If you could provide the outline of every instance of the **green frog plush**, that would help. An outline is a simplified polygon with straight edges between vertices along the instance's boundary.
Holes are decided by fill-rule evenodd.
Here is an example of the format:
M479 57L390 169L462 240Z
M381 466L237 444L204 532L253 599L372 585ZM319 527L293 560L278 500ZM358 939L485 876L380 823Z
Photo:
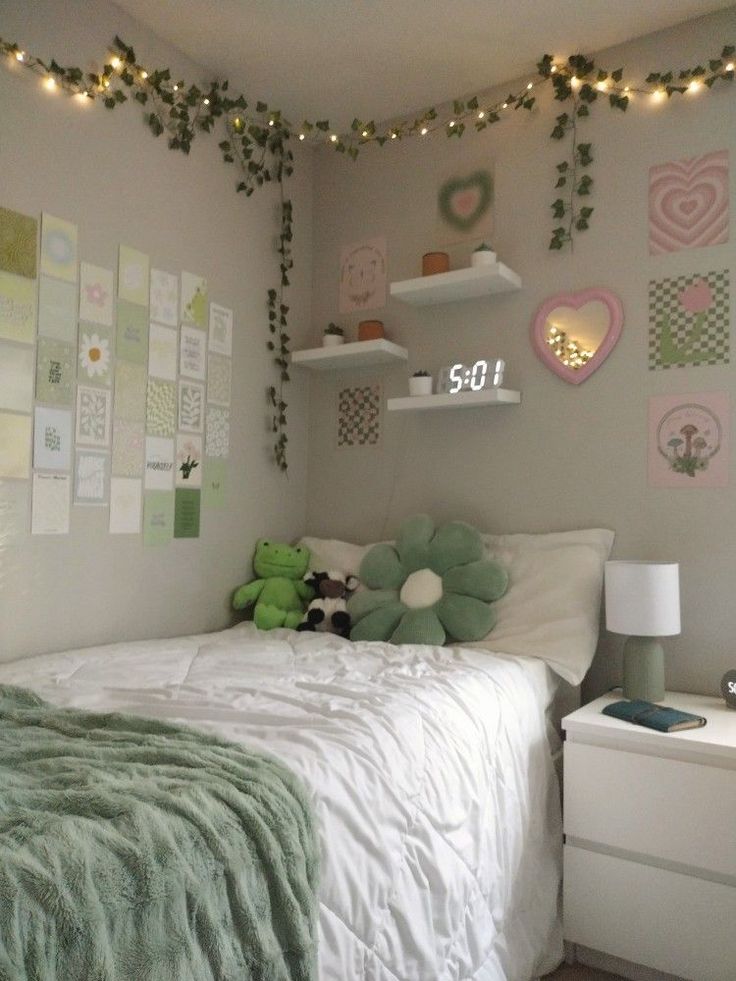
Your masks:
M310 554L306 547L261 540L257 543L252 567L259 578L239 587L235 592L232 600L234 610L242 610L255 602L254 623L260 630L268 630L280 627L295 628L301 622L306 605L314 597L314 592L303 580L309 564Z

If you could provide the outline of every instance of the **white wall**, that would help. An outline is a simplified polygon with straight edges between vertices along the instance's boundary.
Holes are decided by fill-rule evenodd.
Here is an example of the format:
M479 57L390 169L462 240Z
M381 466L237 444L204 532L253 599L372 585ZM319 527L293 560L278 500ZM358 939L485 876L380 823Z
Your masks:
M339 247L369 236L387 236L391 280L419 275L421 254L436 246L434 201L441 179L456 166L484 161L495 164L497 248L502 259L523 276L523 291L492 299L421 309L390 302L382 314L392 338L410 349L409 371L494 355L507 360L507 386L523 390L522 406L444 413L386 414L383 444L377 449L335 449L336 390L350 380L382 377L387 395L406 394L406 371L402 368L376 373L320 375L311 382L308 532L367 542L393 533L404 516L427 510L439 520L462 518L490 531L545 531L604 525L617 531L616 556L681 561L684 635L667 642L669 685L675 688L714 693L724 670L735 666L736 474L732 466L731 487L721 490L666 490L647 487L647 402L649 394L733 390L736 367L691 367L651 373L647 367L648 279L727 267L731 268L732 314L736 303L736 225L733 218L729 245L650 258L647 237L647 191L649 166L726 147L731 151L732 189L736 184L736 87L721 86L706 96L689 96L661 106L639 98L624 116L600 104L582 125L580 139L593 142L594 212L591 229L577 238L574 254L548 252L555 164L565 157L565 148L547 138L560 107L547 89L532 115L521 111L479 135L469 132L459 141L439 135L365 150L355 164L329 151L320 152L315 178L313 341L330 319L353 327L358 319L338 316L337 287ZM529 345L529 324L535 308L550 293L604 285L622 296L626 320L622 338L606 365L580 387L565 384L541 365ZM600 64L626 67L639 79L653 68L685 67L719 53L723 45L736 41L736 7L600 55ZM589 679L592 692L618 681L620 640L609 637Z
M234 309L233 394L228 506L224 511L202 510L202 538L144 550L141 536L109 536L107 509L73 508L71 535L58 538L32 538L28 533L29 483L0 482L0 660L44 651L116 640L197 632L228 625L230 591L251 576L250 560L255 539L262 534L295 538L304 530L306 466L306 383L298 378L290 390L291 470L287 480L273 467L265 390L272 380L266 340L266 288L279 282L274 236L278 211L274 190L257 191L250 199L235 194L237 170L222 163L216 135L198 137L188 158L169 150L163 137L156 141L142 121L142 109L135 102L113 111L46 92L30 72L0 69L0 204L33 215L46 210L79 224L81 258L114 268L120 241L145 251L158 268L198 272L209 279L212 298ZM40 56L88 68L101 63L116 32L134 46L140 59L153 66L171 65L184 79L202 84L208 75L105 0L68 5L50 0L5 0L0 17L0 34ZM295 232L291 330L296 347L309 319L311 271L311 155L302 156L288 189L295 206Z

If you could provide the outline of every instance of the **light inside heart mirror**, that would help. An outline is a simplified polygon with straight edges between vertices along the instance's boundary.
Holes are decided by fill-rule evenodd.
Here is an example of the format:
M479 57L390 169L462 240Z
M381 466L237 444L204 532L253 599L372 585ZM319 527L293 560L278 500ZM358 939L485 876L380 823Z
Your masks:
M556 294L543 302L534 317L531 330L533 347L540 358L554 373L571 384L579 384L600 367L618 341L623 324L623 308L618 297L607 289L588 289L579 292Z

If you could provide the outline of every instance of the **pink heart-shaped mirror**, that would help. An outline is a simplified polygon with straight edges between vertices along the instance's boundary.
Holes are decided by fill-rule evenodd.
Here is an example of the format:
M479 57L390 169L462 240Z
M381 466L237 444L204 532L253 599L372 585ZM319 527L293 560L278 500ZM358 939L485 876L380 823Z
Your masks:
M541 361L562 379L571 384L580 384L601 366L619 339L624 321L622 304L619 298L609 290L598 288L576 292L556 294L543 302L536 313L531 326L532 345Z

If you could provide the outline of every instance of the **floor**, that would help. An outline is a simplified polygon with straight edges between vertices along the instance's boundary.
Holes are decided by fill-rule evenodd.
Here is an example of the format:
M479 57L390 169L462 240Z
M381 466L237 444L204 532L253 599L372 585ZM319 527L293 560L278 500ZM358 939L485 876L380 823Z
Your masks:
M563 965L550 975L545 976L544 981L623 981L619 975L613 975L580 964L576 965Z

